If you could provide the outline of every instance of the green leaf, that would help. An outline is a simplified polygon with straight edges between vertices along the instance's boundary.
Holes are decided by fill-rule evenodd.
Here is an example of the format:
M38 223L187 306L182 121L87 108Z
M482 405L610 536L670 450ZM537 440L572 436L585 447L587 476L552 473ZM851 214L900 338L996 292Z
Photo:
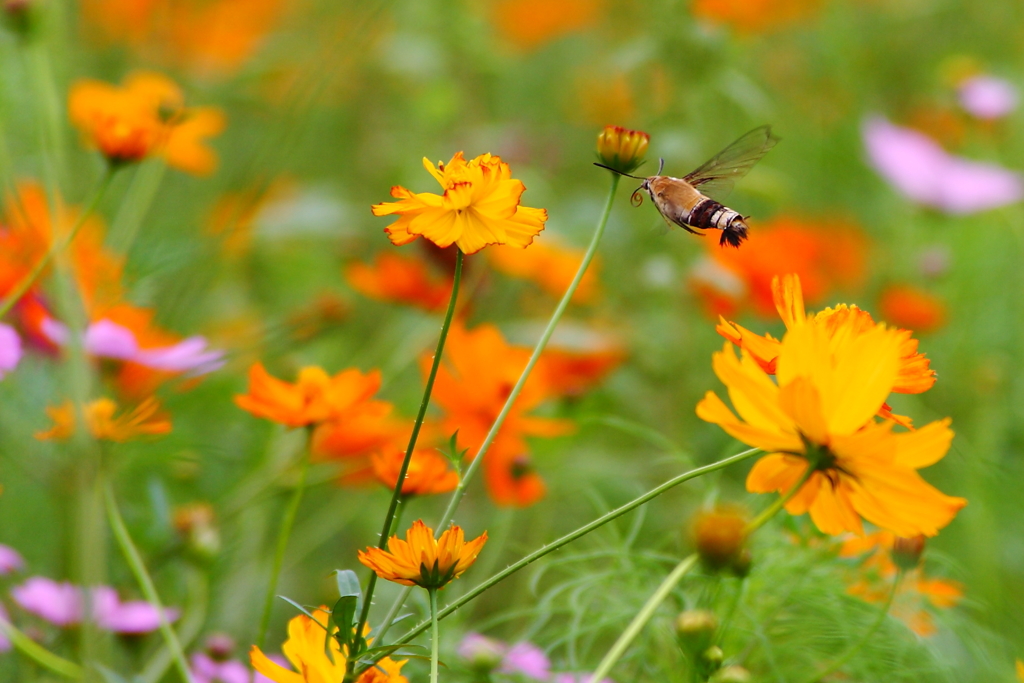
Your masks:
M354 571L350 570L335 570L336 580L340 597L362 597L361 586L358 577Z
M314 615L308 611L305 607L284 596L277 596L277 597L287 602L308 617L327 631L329 630L327 626L318 621Z
M359 597L347 595L340 598L335 604L331 612L331 621L338 629L334 636L342 647L351 649L355 634L353 630L354 622Z

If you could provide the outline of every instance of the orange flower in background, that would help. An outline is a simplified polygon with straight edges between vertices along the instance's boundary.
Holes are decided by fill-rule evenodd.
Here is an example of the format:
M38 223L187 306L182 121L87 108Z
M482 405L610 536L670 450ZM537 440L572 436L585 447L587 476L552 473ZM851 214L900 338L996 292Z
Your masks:
M901 327L911 328L920 333L934 332L945 325L947 318L946 304L939 297L921 289L905 285L887 287L882 293L879 302L879 309L883 319Z
M929 608L947 609L956 606L963 597L963 587L960 583L946 579L927 577L921 567L906 572L896 592L891 611L893 615L906 623L914 632L923 637L933 635L937 630ZM897 574L897 568L892 558L895 535L882 531L864 537L846 540L840 548L839 556L846 558L866 557L859 566L859 573L853 577L848 589L849 593L872 603L884 604L888 599L892 581Z
M403 484L401 493L406 496L415 495L430 495L453 491L459 482L459 474L452 469L447 459L435 449L417 449L413 452ZM405 455L404 450L393 447L373 454L371 458L374 474L379 482L388 489L394 491Z
M256 416L291 427L307 426L323 423L369 401L379 388L381 380L379 370L365 374L357 369L348 369L332 377L319 367L307 367L300 369L296 383L285 382L269 375L261 363L256 363L249 370L249 393L235 396L235 404Z
M433 401L446 412L441 421L441 430L449 434L459 431L459 446L469 449L467 458L472 460L516 383L530 356L528 348L509 345L494 325L482 325L468 331L460 324L454 324L449 333L444 358L439 368L433 391ZM499 458L504 453L509 459L529 452L524 439L528 436L551 437L571 432L572 425L569 421L529 416L529 412L556 395L542 372L534 372L527 381L516 402L512 407L487 457ZM488 490L492 495L508 483L487 476ZM429 368L431 356L421 357L421 368L425 375ZM507 477L508 469L495 466L490 471L500 472L502 477Z
M83 16L91 26L100 29L88 31L89 38L99 35L108 42L125 43L147 57L184 66L204 76L221 76L233 74L258 51L271 31L279 24L290 4L289 0L81 0Z
M637 113L636 98L631 78L625 73L608 73L609 69L604 69L597 72L589 70L580 74L576 80L576 97L574 102L570 102L566 115L587 125L602 126L608 121L626 121L635 119Z
M563 324L556 332L544 352L535 370L543 374L544 380L553 392L561 396L578 397L591 390L619 367L627 358L627 349L617 336L603 331L572 324Z
M168 433L173 429L170 422L160 411L160 403L154 398L150 397L132 409L116 415L118 407L114 401L105 398L94 400L83 407L86 424L94 439L118 442L126 442L142 436L160 435ZM55 424L48 430L38 432L34 435L40 440L65 440L74 434L76 422L74 405L68 401L59 406L49 407L45 410Z
M850 288L859 285L865 272L867 240L855 225L842 222L831 224L809 222L787 217L780 217L751 229L747 248L726 250L713 241L708 242L710 257L691 277L691 285L715 314L732 314L749 305L761 316L773 317L775 309L771 284L774 277L794 272L802 280L805 297L812 305L821 302L833 288ZM722 313L724 302L728 303L734 310Z
M600 21L604 12L604 2L600 0L498 0L493 6L493 19L496 27L506 39L522 49L533 49L554 39L592 27Z
M452 284L450 279L443 279L432 276L424 262L419 259L382 251L377 255L373 264L351 263L345 270L345 276L350 285L359 292L370 298L380 301L409 304L427 311L437 311L445 308L451 295Z
M416 585L432 590L442 588L451 581L458 578L473 564L487 540L486 531L472 541L465 541L464 532L459 526L453 525L441 535L439 539L435 539L433 530L425 525L421 520L417 520L406 533L405 541L394 536L389 539L386 551L372 546L358 553L359 561L372 570L381 578L408 586Z
M486 456L484 471L489 495L496 505L507 507L528 507L538 502L546 495L547 487L543 480L535 470L531 459L522 442L514 439L497 439Z
M82 133L87 143L97 148L107 159L116 164L136 162L153 155L162 155L169 166L197 175L209 175L217 166L216 154L205 145L206 139L218 135L224 129L225 121L222 111L214 108L184 108L184 95L173 81L158 73L138 72L129 76L121 87L90 79L79 80L72 86L69 96L69 111L72 122Z
M520 198L526 188L521 181L512 179L510 166L495 155L483 154L467 162L460 151L447 164L439 162L437 168L424 157L423 165L445 190L441 196L431 193L414 193L401 186L391 187L391 195L401 201L373 205L372 210L375 216L399 215L398 219L385 230L393 244L401 246L422 236L442 248L455 244L466 254L472 254L489 245L506 244L525 249L543 229L547 218L546 210L520 206Z
M312 611L312 618L300 613L288 622L288 638L282 646L282 652L297 672L289 670L270 659L255 644L250 651L250 663L255 670L275 683L333 683L344 680L347 668L347 653L340 646L334 635L338 630L332 625L329 632L324 626L330 624L330 612L325 605ZM395 661L389 658L383 658L359 677L355 683L408 683L407 679L399 672L407 660Z
M560 298L565 292L575 276L584 255L584 250L561 246L556 242L535 242L531 249L524 251L508 247L496 247L488 250L487 255L492 266L497 270L509 276L532 281L550 295ZM596 258L585 274L572 299L573 303L581 304L593 302L599 292L598 279L599 262Z
M695 17L717 23L726 24L741 33L747 34L764 32L816 15L822 4L821 0L694 0L693 11Z
M773 278L772 289L777 311L788 329L806 322L822 327L831 338L847 334L860 336L880 327L867 312L854 305L841 304L812 315L805 312L801 281L796 274ZM933 386L936 375L927 357L918 351L918 340L914 339L911 331L901 329L896 331L900 341L898 374L891 391L906 394L922 393ZM719 334L747 352L766 373L774 375L782 343L768 335L759 336L737 324L721 318L717 329ZM883 405L880 415L895 420L905 426L912 426L909 418L892 414L887 405Z
M315 460L335 462L343 466L339 483L346 485L357 485L367 483L374 477L374 465L371 458L376 454L391 448L404 437L408 437L410 426L392 415L393 407L388 401L370 400L357 403L344 410L337 411L330 419L319 426L314 434L313 453Z
M898 377L902 340L899 331L877 326L862 334L852 334L849 326L832 334L823 326L805 321L790 328L783 339L777 362L777 385L744 347L739 359L729 341L713 360L714 372L727 387L739 419L715 393L709 391L697 407L698 417L721 426L732 437L770 453L756 462L746 479L749 492L789 494L811 468L811 473L785 507L794 516L808 511L819 530L834 535L846 531L863 534L861 518L903 537L936 535L968 501L944 494L926 482L917 471L940 460L947 452L953 436L948 419L936 421L914 432L893 433L894 422L875 423L875 419Z

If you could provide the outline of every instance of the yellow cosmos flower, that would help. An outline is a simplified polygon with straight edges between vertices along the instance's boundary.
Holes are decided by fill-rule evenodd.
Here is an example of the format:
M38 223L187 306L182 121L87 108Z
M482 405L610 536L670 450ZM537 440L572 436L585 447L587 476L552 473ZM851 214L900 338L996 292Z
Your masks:
M428 589L438 589L457 578L474 563L487 538L486 532L470 542L465 542L463 529L456 525L442 533L440 539L435 539L433 530L418 519L406 533L406 541L394 536L388 541L388 551L371 547L365 552L359 550L359 561L372 570L381 578L408 586L418 585Z
M520 206L520 198L526 188L520 180L512 179L509 165L496 156L485 154L466 162L460 151L446 164L440 161L436 168L427 158L423 159L424 167L443 187L443 194L415 193L401 186L391 187L391 195L401 201L375 204L371 209L376 217L396 214L400 217L385 230L394 245L402 246L422 236L442 248L455 244L466 254L472 254L489 245L504 244L525 248L544 227L547 217L546 210Z
M726 386L741 420L711 391L697 406L698 417L718 425L735 438L770 453L755 464L746 480L749 492L791 492L810 466L814 471L785 507L792 514L810 513L812 520L824 533L837 534L846 531L863 534L861 517L900 536L936 535L966 503L964 499L947 496L926 482L916 471L938 461L946 454L953 436L948 419L934 422L914 432L893 433L893 422L876 423L874 419L898 377L902 339L900 332L880 325L858 335L829 332L824 326L806 323L794 324L781 342L777 362L777 385L745 348L739 359L729 343L713 358L713 369Z
M868 312L855 305L841 304L814 314L805 311L801 282L798 275L788 274L781 278L774 276L772 282L773 299L780 317L788 329L805 322L824 328L830 337L849 335L858 336L879 326ZM930 360L923 354L918 352L918 340L914 339L910 330L901 329L897 331L900 340L898 371L891 392L909 394L923 393L934 385L936 374L930 367ZM781 343L770 335L760 336L735 323L720 317L720 323L716 328L719 334L747 352L768 374L774 374ZM887 404L883 404L878 416L893 420L909 428L913 426L909 417L892 414Z
M314 620L305 615L299 615L290 620L288 626L288 638L282 646L283 653L297 671L290 671L270 659L255 644L250 651L250 662L254 669L276 683L338 683L344 680L346 673L347 656L334 637L328 638L326 625L330 623L330 616L325 605L312 612ZM409 683L400 671L406 660L396 661L384 657L374 668L370 668L357 679L357 683ZM332 634L338 630L334 626Z
M103 398L92 401L84 406L84 417L90 432L95 439L119 442L126 442L141 436L161 435L169 433L172 428L171 422L160 411L160 402L156 399L150 396L132 409L117 415L118 405L111 399ZM75 411L72 403L68 401L59 406L46 407L46 411L53 421L53 426L48 430L37 432L34 436L40 440L63 440L69 438L74 434L76 422Z

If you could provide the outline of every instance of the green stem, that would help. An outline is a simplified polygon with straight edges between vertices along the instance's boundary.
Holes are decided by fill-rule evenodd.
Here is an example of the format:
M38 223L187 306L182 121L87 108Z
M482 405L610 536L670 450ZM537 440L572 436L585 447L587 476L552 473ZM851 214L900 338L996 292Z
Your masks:
M442 357L444 348L454 315L463 268L464 255L460 249L456 248L456 258L451 295L443 322L418 412L391 498L390 504L385 516L378 542L378 548L382 549L386 547L402 494L402 489L431 397L433 387ZM367 622L377 578L376 574L371 572L364 598L356 630L357 641L355 651L359 652L362 648L364 627ZM437 528L443 528L444 524Z
M837 670L859 652L881 626L885 622L904 573L900 571L895 578L887 599L874 622L858 641L851 646L845 653L835 660L822 671L806 679L805 683L816 683Z
M58 242L55 235L54 244L21 281L0 305L0 318L1 320L32 286L56 255L60 253L70 245L95 209L109 186L116 169L109 165L87 203L81 211L66 237ZM55 227L59 218L55 213L51 218Z
M537 560L637 508L676 486L690 480L749 458L762 451L755 448L734 455L717 462L686 472L667 481L643 495L613 510L572 532L522 558L469 591L440 611L437 618L443 619L493 586ZM398 638L395 642L406 643L429 627L429 622L421 623ZM377 642L383 645L383 628Z
M78 664L54 654L37 643L6 620L0 619L0 632L7 636L15 648L41 666L59 675L76 680L81 680L83 676L83 670Z
M744 531L744 535L749 535L761 527L785 506L800 490L816 470L812 462L808 461L807 467L797 482L786 494L781 496L747 525Z
M115 217L110 233L109 241L114 248L125 254L129 253L140 228L155 198L167 168L162 159L154 159L138 166L124 202Z
M300 464L299 477L287 507L279 530L271 574L264 603L259 629L257 642L262 649L269 626L277 585L289 539L304 492L311 455L313 435L313 427L307 429L306 447Z
M488 451L524 386L576 291L595 255L609 218L620 176L612 173L610 190L599 222L583 259L571 283L556 308L535 347L528 362L477 452L453 493L438 528L442 529L450 523L466 491L468 485L481 465Z
M695 566L699 558L698 554L694 553L680 562L666 578L633 619L627 628L619 637L605 656L589 679L589 683L598 683L602 681L647 623L683 577Z
M431 683L438 683L439 640L439 629L437 599L437 589L428 589L431 615L431 635L432 639L431 656L431 668L430 679Z
M144 596L157 610L159 619L159 629L169 650L173 656L181 678L186 683L192 683L192 679L182 647L176 635L168 622L162 602L150 577L140 554L134 544L117 505L112 485L107 481L104 487L105 504L109 521L115 537L130 568L140 586Z

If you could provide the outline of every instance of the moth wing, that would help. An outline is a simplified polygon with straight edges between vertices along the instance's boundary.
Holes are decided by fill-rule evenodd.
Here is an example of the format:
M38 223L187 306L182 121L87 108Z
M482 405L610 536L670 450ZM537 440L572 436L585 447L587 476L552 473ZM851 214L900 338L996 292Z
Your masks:
M736 181L741 178L771 149L778 143L779 138L773 135L770 126L766 125L754 129L739 138L697 169L683 178L706 195L720 201L730 193Z

